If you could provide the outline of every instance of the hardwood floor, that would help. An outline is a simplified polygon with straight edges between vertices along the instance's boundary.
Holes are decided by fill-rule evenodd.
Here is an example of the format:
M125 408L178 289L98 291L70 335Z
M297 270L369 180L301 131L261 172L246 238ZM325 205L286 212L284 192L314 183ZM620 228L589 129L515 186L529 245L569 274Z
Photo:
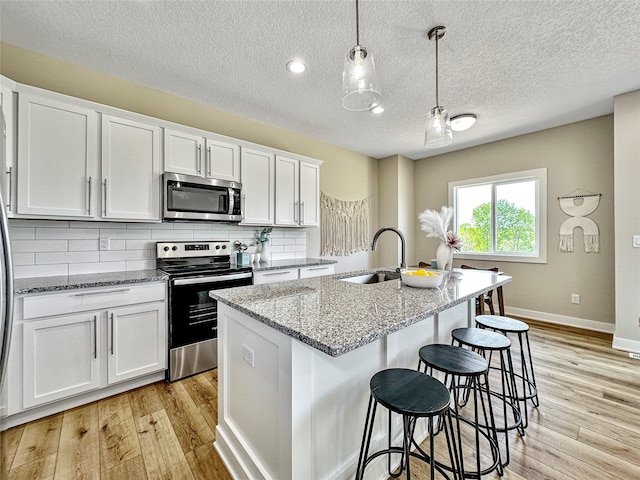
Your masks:
M4 431L1 436L0 479L94 479L98 480L181 479L231 479L212 445L217 419L217 369L170 384L160 382ZM640 478L640 362L630 359L626 353L611 349L611 336L530 322L530 335L541 405L530 413L530 425L522 439L514 431L510 434L511 460L503 479L625 479ZM422 465L412 463L414 479L428 479L428 470ZM500 478L494 473L484 478Z

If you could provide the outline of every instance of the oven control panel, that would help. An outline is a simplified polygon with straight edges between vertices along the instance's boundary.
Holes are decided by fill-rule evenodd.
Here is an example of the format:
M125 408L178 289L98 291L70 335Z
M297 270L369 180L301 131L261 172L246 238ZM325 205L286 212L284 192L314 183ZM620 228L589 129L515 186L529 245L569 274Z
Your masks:
M232 254L232 245L231 241L223 240L218 241L204 241L172 242L157 242L157 259L193 257L228 256Z

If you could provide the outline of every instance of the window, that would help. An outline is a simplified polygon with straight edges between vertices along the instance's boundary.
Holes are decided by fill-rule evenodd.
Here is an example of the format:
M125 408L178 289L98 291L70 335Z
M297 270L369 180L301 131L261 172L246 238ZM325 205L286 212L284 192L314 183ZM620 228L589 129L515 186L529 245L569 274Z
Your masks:
M546 169L531 170L449 183L449 202L453 205L454 214L453 226L463 242L462 248L456 257L464 259L495 260L538 263L546 263Z

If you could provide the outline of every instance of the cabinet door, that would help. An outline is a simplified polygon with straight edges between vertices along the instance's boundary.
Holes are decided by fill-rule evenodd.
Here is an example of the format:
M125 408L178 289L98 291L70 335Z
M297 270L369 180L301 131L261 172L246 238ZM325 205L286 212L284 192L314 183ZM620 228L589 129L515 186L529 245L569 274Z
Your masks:
M280 269L272 270L261 272L254 272L253 283L254 285L274 283L282 281L298 279L298 271L297 267L292 269Z
M145 124L107 115L102 115L102 216L109 219L130 220L160 220L160 175L161 171L160 148L160 128Z
M34 214L52 216L81 217L90 217L97 208L91 201L91 188L97 188L97 165L98 149L97 145L98 131L97 112L53 99L19 93L18 166L19 170L17 208L19 214Z
M301 279L321 276L334 274L334 265L323 265L319 266L301 267L299 270L299 275Z
M275 219L275 225L297 226L299 222L300 205L299 202L299 175L300 161L281 156L276 156L276 173L275 194L276 196L275 205L276 210Z
M164 129L164 170L170 172L182 174L201 176L203 175L203 139L202 137L168 129Z
M4 119L3 130L0 134L2 134L4 138L3 148L4 150L0 158L3 158L5 163L0 166L0 179L2 179L2 183L0 187L5 204L6 209L8 214L13 213L14 198L13 197L15 181L15 167L14 163L15 157L15 127L14 102L13 91L9 86L4 84L5 80L4 77L0 77L0 81L4 83L0 87L0 105Z
M99 314L90 313L23 323L23 397L24 409L98 388L100 384L99 368L100 342L100 331L98 327Z
M167 339L167 315L164 301L149 304L137 305L108 310L108 384L114 383L166 369L167 365L168 344Z
M304 162L300 162L300 215L299 224L302 226L318 226L320 221L319 188L319 165Z
M275 159L274 154L242 148L241 153L241 181L243 185L243 219L242 224L269 225L274 224L274 215Z
M206 143L206 166L205 173L206 177L224 180L240 182L240 149L238 145L231 144L206 138Z

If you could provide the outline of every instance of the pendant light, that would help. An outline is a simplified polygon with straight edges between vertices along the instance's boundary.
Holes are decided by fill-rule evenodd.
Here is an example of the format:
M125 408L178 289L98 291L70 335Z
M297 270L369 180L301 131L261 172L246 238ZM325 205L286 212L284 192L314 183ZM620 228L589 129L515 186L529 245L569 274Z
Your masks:
M444 26L437 26L428 31L428 36L429 40L435 40L436 46L436 104L427 115L426 121L425 142L425 147L432 148L442 147L451 144L453 141L452 131L450 122L449 113L444 108L440 106L438 96L438 42L444 35L446 30Z
M360 44L359 29L359 9L358 0L356 0L356 45L347 53L344 64L343 77L343 93L342 104L345 109L353 111L358 111L369 110L379 104L381 99L381 94L379 88L372 52Z

